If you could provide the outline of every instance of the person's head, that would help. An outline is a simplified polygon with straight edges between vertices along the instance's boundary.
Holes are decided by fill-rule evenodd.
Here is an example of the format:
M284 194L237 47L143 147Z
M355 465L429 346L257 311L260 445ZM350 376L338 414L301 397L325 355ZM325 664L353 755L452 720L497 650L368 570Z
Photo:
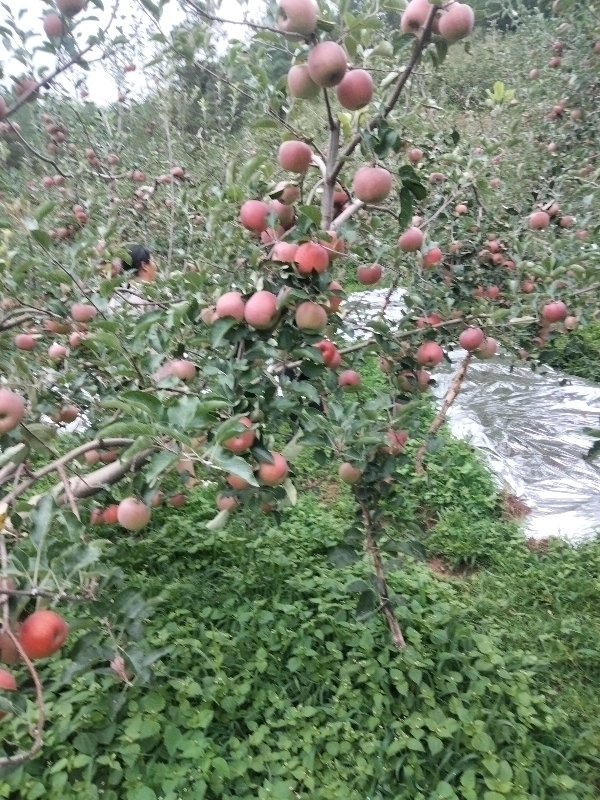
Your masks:
M157 270L156 265L153 261L149 250L143 246L135 244L128 247L129 263L124 259L121 260L122 268L125 273L133 273L135 277L143 281L152 281L155 279Z

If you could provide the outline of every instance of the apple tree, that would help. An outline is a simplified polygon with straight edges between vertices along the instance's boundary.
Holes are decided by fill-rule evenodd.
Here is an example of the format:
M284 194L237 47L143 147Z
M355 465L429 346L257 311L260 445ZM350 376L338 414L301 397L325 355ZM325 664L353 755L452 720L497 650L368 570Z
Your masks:
M162 5L144 2L156 53L145 69L158 83L145 104L120 91L112 109L97 108L75 79L76 95L64 99L58 78L99 58L121 77L136 71L127 40L109 26L83 45L77 35L84 4L62 0L41 22L57 67L48 74L36 75L28 48L18 44L19 25L12 19L13 57L27 68L0 102L5 150L19 142L19 157L32 171L22 187L6 184L0 246L1 350L0 429L2 659L30 673L37 701L15 709L34 724L31 749L6 756L5 763L26 758L42 746L43 691L34 661L55 653L67 639L70 603L86 605L88 632L77 641L77 668L111 668L120 681L143 680L154 657L139 644L142 605L101 562L105 525L142 535L156 505L181 505L198 469L220 485L211 530L221 529L240 506L276 516L297 499L293 461L306 449L318 463L331 462L356 499L356 521L343 542L350 558L366 550L373 563L373 587L361 601L384 615L396 648L405 642L386 583L381 544L387 537L381 502L394 495L397 464L408 465L426 481L427 453L441 444L436 435L473 359L491 359L500 347L536 364L547 338L566 334L596 306L597 253L580 263L588 228L574 228L573 213L560 214L552 159L538 176L535 197L519 197L494 229L488 208L505 189L495 172L503 158L492 138L475 152L466 152L457 133L432 119L418 71L438 79L449 52L473 32L475 14L467 4L411 0L389 37L375 3L350 12L345 4L318 8L312 0L281 0L272 22L248 23L252 37L234 43L220 63L214 54L214 25L224 21L191 0L183 3L193 22L168 33L161 28ZM190 146L177 117L193 113L185 99L172 98L160 83L182 68L199 70L211 79L213 99L226 98L234 156L223 155L223 137ZM589 69L576 87L578 103L562 136L593 136L586 86L598 57L589 41ZM458 347L462 357L437 415L426 395L436 369ZM352 311L344 285L374 286L386 279L386 291L375 315ZM159 254L159 276L133 272L127 243L137 238ZM516 113L510 88L497 83L487 96L491 115ZM376 359L383 379L366 402L361 372ZM285 73L274 78L260 63L284 51ZM238 109L253 118L253 137L233 124ZM400 288L407 311L398 322L388 312ZM571 98L552 116L552 124L564 124ZM15 675L0 673L3 688L16 689ZM592 32L576 29L572 41L585 41ZM560 180L571 181L574 163Z

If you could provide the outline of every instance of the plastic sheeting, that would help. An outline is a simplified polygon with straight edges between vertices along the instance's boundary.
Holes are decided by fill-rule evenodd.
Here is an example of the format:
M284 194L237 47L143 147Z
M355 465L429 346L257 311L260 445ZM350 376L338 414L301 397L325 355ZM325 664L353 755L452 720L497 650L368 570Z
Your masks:
M501 487L506 487L532 510L525 520L527 535L537 538L557 536L576 542L600 533L600 460L589 463L582 460L593 440L583 434L583 427L600 427L600 386L546 368L534 373L527 364L516 363L501 354L489 361L473 361L459 395L448 414L448 422L455 435L468 441L484 453ZM379 313L387 291L376 290L352 295L348 303L350 320L360 322ZM433 392L439 399L443 398L458 362L466 354L458 349L451 354L455 367L439 366L433 374L437 384ZM399 320L403 314L402 291L395 291L386 310L386 318Z

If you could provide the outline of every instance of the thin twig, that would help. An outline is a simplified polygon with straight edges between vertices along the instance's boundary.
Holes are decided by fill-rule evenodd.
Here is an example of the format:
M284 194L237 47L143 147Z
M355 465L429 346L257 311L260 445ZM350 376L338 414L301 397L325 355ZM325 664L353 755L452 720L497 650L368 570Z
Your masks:
M29 590L4 589L0 587L0 597L26 597L35 598L40 597L50 599L56 602L62 600L70 602L89 602L95 598L88 596L71 595L61 591L54 591L44 590L37 588L33 588Z
M77 519L81 519L79 511L74 497L71 488L67 474L63 465L60 464L55 468L60 477L63 484L70 508Z
M10 627L6 627L5 632L14 644L16 648L20 658L26 666L30 674L35 687L36 704L38 711L38 718L35 726L33 730L33 736L34 740L32 746L26 751L21 751L11 756L0 758L0 769L7 766L21 763L28 760L40 750L43 744L42 733L45 721L45 710L43 696L43 688L38 674L32 662L25 652L21 644Z
M60 175L65 178L73 177L69 174L64 172L54 160L38 152L23 136L18 130L14 129L12 131L24 146L37 158L42 161L51 165L56 171Z
M283 36L291 38L297 41L298 39L310 40L311 36L303 36L297 33L289 33L273 27L250 22L246 20L234 20L226 19L210 14L199 6L192 0L183 0L184 5L188 5L194 9L198 14L207 20L228 25L235 25L246 26L254 30L271 32Z
M16 327L28 321L32 318L31 314L23 314L17 317L12 318L5 318L4 320L0 320L0 331L8 330L12 328Z

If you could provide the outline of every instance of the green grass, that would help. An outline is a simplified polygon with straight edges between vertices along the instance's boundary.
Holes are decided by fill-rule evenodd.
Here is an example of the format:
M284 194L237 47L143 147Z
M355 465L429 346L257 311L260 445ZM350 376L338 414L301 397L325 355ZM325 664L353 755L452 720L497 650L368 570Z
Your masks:
M593 382L600 383L600 322L592 322L565 336L558 337L544 350L544 359L548 364L569 374L581 377Z
M532 552L515 522L505 520L489 472L470 447L443 434L445 446L428 455L426 475L416 478L410 467L417 441L399 461L394 489L386 501L386 538L382 540L392 601L408 644L402 652L393 648L384 616L366 601L373 567L364 552L353 558L345 547L346 535L357 523L352 493L305 452L296 464L299 502L280 517L237 512L226 529L212 534L204 526L214 513L215 486L195 490L186 508L158 510L148 531L133 536L114 529L108 562L123 569L127 584L155 602L154 614L144 619L144 639L158 653L151 684L124 688L108 670L69 672L77 635L61 660L51 660L43 671L50 718L43 755L0 780L0 798L98 798L105 800L175 800L184 796L224 800L260 798L439 800L450 798L592 800L600 780L600 725L597 721L600 545L592 542L575 549L561 542ZM448 574L435 573L417 553L442 559Z

